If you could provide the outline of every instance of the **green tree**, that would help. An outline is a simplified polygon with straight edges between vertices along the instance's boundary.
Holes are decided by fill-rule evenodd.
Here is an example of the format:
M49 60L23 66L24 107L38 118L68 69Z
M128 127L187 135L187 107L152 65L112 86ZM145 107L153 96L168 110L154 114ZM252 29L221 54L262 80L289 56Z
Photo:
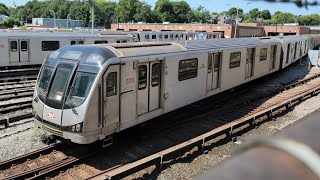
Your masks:
M7 15L8 17L9 13L8 9L5 4L1 3L0 4L0 14Z
M277 11L272 17L271 20L271 24L278 24L293 23L295 22L294 15L290 13L286 12L281 12Z
M173 22L180 23L186 23L191 22L193 18L193 14L192 10L190 6L187 2L183 1L179 1L177 2L172 2L173 12Z
M211 16L209 11L202 6L200 6L193 11L194 16L194 20L195 22L199 22L204 23L211 22Z
M134 16L135 21L140 22L153 22L154 20L153 14L151 9L151 5L148 4L144 2L142 3L141 4L137 6L137 11L135 15Z
M154 11L157 16L157 20L163 22L171 22L173 20L173 16L174 12L172 3L168 0L158 0L155 5Z
M230 16L236 17L237 15L237 10L238 12L238 16L241 17L242 17L243 13L243 9L239 8L238 11L236 7L233 7L231 8L227 11L227 14L232 15Z
M121 23L122 22L129 22L134 20L134 16L137 14L137 10L139 6L141 6L142 3L138 0L119 0L119 3L117 5L117 9L118 17Z
M79 1L76 1L75 3L74 1L69 10L70 18L71 19L78 20L82 20L82 25L85 26L89 24L90 12L91 5L90 7L89 3L83 3Z
M5 20L4 21L4 25L9 28L10 28L14 27L15 26L13 25L20 26L20 21L17 19L10 17Z
M117 4L114 2L104 1L104 0L102 1L96 1L95 17L95 21L96 25L100 26L109 27L116 17L115 9L116 9Z
M300 25L308 25L306 26L315 25L320 25L320 15L318 14L312 14L310 15L300 16L298 19L299 26Z
M261 13L262 18L264 18L266 20L268 20L272 18L271 15L270 11L268 10L265 10L261 11Z

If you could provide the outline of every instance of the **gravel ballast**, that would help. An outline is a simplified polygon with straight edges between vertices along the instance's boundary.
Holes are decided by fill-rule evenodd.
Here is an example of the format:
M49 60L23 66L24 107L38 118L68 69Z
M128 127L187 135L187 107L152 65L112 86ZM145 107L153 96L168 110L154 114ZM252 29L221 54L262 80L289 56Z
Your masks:
M233 151L241 142L237 141L235 142L230 142L224 145L214 148L206 154L201 155L196 158L192 161L188 163L177 163L172 165L166 169L161 172L157 178L159 180L164 180L169 179L173 180L176 179L192 179L192 176L196 175L210 168L214 167L220 163L227 158L231 157ZM320 107L320 94L303 102L295 107L295 109L283 116L276 118L275 121L269 121L263 124L257 128L250 131L241 136L240 139L245 139L249 138L253 136L268 136L280 131L284 128L292 124L307 115L319 109Z

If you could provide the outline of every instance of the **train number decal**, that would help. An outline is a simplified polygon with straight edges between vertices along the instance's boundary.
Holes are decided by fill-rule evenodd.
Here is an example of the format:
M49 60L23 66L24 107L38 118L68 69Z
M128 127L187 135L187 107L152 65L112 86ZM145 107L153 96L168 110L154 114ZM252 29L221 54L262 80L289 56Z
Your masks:
M133 77L131 78L127 78L126 80L126 84L130 84L134 83L134 78Z

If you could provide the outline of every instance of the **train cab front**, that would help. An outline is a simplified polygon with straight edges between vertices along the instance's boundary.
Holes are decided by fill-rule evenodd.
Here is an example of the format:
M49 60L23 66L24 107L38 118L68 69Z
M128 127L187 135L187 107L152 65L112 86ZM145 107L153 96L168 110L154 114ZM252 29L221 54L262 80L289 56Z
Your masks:
M80 46L66 46L50 55L43 64L37 80L33 102L33 112L35 125L55 136L80 144L88 144L95 141L95 137L89 138L90 137L84 129L84 123L89 100L90 92L92 95L92 88L95 81L101 65L106 61L102 50L98 48L97 50Z

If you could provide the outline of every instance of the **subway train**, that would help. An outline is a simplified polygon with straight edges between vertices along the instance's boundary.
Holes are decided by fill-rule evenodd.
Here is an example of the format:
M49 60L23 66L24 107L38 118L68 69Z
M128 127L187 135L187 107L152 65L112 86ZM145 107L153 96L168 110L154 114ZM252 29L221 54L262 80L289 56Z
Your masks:
M163 42L176 41L181 42L187 39L193 40L219 38L218 33L216 37L214 33L196 32L177 32L173 31L161 32L118 32L110 31L92 34L88 33L66 32L41 32L27 31L25 32L6 32L0 33L0 54L2 55L0 58L0 69L4 69L10 67L41 65L46 57L56 50L67 45L86 44L97 44L137 42Z
M195 102L280 70L300 59L308 53L308 50L320 45L319 36L313 35L296 36L261 38L248 38L190 41L183 43L139 43L84 45L66 46L52 53L44 62L38 76L32 104L35 125L50 134L78 144L87 144L101 140L105 146L111 144L113 134L149 120L156 117Z

